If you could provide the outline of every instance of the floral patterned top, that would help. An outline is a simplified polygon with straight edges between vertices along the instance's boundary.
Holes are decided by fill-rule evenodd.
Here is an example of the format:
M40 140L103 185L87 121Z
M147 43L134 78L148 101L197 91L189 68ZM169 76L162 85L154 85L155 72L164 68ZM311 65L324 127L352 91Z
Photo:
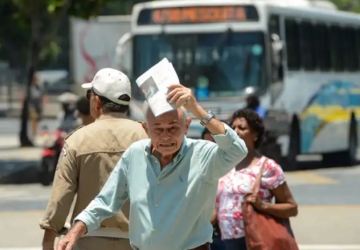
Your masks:
M280 166L274 161L264 156L262 156L256 163L246 168L239 170L233 169L219 180L215 207L216 209L218 222L221 232L222 239L234 239L244 237L243 224L243 219L241 207L241 204L245 195L251 192L257 175L259 172L262 164L265 164L263 174L261 180L261 185L259 193L260 196L264 201L271 202L273 196L270 190L275 189L285 181L285 176Z

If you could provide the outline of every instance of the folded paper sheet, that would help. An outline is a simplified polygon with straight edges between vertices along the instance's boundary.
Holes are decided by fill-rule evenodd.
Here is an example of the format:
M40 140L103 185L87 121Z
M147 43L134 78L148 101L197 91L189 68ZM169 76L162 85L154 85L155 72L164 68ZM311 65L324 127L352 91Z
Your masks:
M136 79L136 83L142 91L154 115L158 116L166 112L173 110L175 108L167 101L166 97L168 92L168 86L174 84L180 84L179 79L173 65L169 62L167 58L163 58L162 60L153 66L140 76Z

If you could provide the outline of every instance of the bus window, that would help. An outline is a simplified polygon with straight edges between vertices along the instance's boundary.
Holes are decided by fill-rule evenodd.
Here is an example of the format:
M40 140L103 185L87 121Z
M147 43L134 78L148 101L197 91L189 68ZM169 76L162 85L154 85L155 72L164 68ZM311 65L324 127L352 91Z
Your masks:
M300 55L299 34L299 27L297 22L293 20L287 19L285 21L286 42L286 46L287 62L288 69L293 70L299 69L300 67Z
M329 31L327 26L323 24L318 24L314 26L314 35L313 40L315 48L315 55L317 62L317 67L322 71L329 71L331 63L330 62L330 58L329 37Z
M209 97L228 96L235 96L241 94L247 86L253 86L261 89L265 85L264 34L261 32L238 32L226 31L223 33L203 33L191 34L187 33L181 34L166 34L138 35L134 37L134 61L137 62L134 66L134 74L135 78L141 74L164 57L167 57L173 64L182 83L195 90L197 89L199 82L203 83L205 78L208 81Z
M360 29L356 28L354 32L355 32L355 47L356 49L354 55L355 53L356 60L357 70L359 70L360 68Z
M342 46L343 40L343 34L342 29L338 26L331 26L330 29L330 51L332 68L336 71L343 71L344 69L344 61L343 44Z
M300 42L301 60L301 64L305 70L314 70L316 65L315 58L315 48L313 40L314 36L314 33L313 24L309 22L301 22L300 25Z
M271 15L269 19L269 29L268 38L271 50L271 78L272 82L277 82L282 80L283 78L283 46L284 46L283 42L281 38L280 31L279 16L277 15Z
M356 43L355 30L349 27L344 29L344 34L345 36L343 40L343 50L345 54L345 66L348 71L355 71L358 67L357 55L356 50Z

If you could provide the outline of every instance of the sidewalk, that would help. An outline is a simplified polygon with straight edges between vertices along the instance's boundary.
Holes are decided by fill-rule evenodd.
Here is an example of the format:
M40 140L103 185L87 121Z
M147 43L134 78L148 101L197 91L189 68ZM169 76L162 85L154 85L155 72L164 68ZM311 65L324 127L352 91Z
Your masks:
M17 134L11 134L9 135L0 135L0 184L19 183L31 183L38 182L38 170L40 162L41 156L42 147L20 147L20 145Z
M0 117L20 117L22 109L22 105L21 102L17 101L16 103L16 101L10 104L9 104L5 102L0 102ZM56 118L60 111L61 111L61 107L60 103L56 100L57 96L49 96L48 95L47 100L44 104L43 117L46 118Z
M18 132L17 130L20 126L20 120L22 104L19 98L15 99L9 104L4 98L0 98L0 118L2 121L11 120L1 127L3 128L0 132L0 184L17 184L38 182L38 173L42 149L40 146L30 147L21 147L20 145ZM39 126L41 127L45 120L53 120L58 116L61 111L61 105L57 100L57 96L53 95L54 96L48 96L44 105L43 118ZM8 130L9 126L13 128L9 134ZM35 142L36 145L40 145L40 143Z

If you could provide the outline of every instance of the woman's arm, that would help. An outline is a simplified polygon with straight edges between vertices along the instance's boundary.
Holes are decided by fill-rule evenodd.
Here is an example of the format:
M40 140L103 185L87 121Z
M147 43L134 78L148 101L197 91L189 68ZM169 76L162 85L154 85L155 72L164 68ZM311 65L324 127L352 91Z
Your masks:
M217 224L217 218L216 209L213 209L213 211L212 215L210 219L211 224L213 225Z
M298 211L298 207L286 182L285 182L279 186L271 191L275 198L275 203L276 204L262 201L260 197L257 197L255 200L253 197L249 196L247 200L251 202L257 210L263 213L269 214L281 218L288 218L297 215Z

